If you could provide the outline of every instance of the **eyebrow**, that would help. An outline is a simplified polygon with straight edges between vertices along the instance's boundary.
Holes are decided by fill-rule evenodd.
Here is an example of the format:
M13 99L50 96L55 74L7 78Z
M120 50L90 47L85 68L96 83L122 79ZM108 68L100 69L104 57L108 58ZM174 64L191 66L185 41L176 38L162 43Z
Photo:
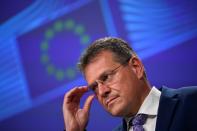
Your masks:
M111 70L107 70L102 73L101 74L94 82L87 86L90 88L96 84L97 84L96 80L100 80L103 76L111 72L112 72L112 70L110 71Z

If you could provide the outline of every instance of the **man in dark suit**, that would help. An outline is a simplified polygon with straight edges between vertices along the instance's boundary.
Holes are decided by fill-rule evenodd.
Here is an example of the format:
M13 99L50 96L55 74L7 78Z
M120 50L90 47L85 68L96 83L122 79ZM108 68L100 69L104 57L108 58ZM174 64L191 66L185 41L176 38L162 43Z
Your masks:
M184 87L177 89L171 89L166 87L162 87L161 90L161 94L158 112L157 115L156 127L155 131L196 131L197 129L196 124L197 126L196 118L197 114L196 116L197 105L195 101L197 100L197 86L192 86L194 87ZM127 131L127 125L124 119L123 118L122 124L115 129L114 131Z
M91 103L95 96L101 104L111 115L123 118L123 123L115 130L124 131L174 131L190 131L197 130L194 119L197 115L193 114L197 109L195 102L197 99L197 90L195 87L191 88L186 88L175 90L164 88L161 91L154 87L151 87L147 79L144 67L141 61L129 45L124 41L118 38L107 37L98 40L88 47L86 51L82 56L80 60L79 67L84 75L88 83L88 86L82 86L74 88L65 94L63 106L63 111L66 131L83 131L87 125ZM94 94L89 96L86 101L83 108L79 106L82 95L89 90L93 90Z

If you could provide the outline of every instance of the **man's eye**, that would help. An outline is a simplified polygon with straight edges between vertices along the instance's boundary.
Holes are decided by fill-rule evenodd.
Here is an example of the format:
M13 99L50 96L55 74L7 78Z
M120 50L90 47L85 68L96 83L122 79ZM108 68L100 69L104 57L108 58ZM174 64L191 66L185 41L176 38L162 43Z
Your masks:
M109 77L109 75L105 75L102 77L102 81L105 82Z
M92 84L90 88L94 91L96 90L98 86L97 82L93 83L95 84Z

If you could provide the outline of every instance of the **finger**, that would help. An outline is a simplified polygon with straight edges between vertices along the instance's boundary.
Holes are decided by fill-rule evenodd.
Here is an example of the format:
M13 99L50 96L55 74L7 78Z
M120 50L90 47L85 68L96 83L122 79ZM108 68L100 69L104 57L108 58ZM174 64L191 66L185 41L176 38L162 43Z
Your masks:
M87 87L86 86L82 86L80 87L76 87L72 89L68 92L65 94L64 99L65 102L69 102L76 101L80 100L81 96L86 92L88 91Z
M74 96L80 96L86 92L87 91L87 87L83 86L79 87L76 87L72 89L68 92L66 93L65 98L72 98Z
M92 102L95 96L96 95L92 95L88 96L88 97L85 102L83 109L87 112L89 112L91 105Z
M73 93L73 96L72 99L73 97L72 101L78 103L79 103L82 96L88 91L87 88L88 87L81 87L77 88L77 89L75 93Z

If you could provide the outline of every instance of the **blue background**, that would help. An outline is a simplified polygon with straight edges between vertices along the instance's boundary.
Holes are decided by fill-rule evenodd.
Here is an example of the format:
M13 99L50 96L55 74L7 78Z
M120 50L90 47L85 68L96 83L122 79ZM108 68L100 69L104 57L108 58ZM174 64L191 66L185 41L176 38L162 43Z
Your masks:
M80 55L89 44L94 40L101 37L110 36L118 36L128 41L144 63L148 77L151 84L157 87L165 85L171 88L177 88L187 86L197 85L197 68L197 55L196 51L197 47L197 2L193 0L188 1L184 0L144 0L140 1L136 0L60 0L33 0L24 1L16 0L2 0L0 3L0 131L10 131L14 130L21 131L36 131L46 130L50 131L63 130L64 126L62 111L62 105L64 93L75 86L87 84L76 67ZM121 119L113 117L105 112L97 100L94 100L90 114L90 120L87 129L91 131L110 130L117 126ZM83 103L88 94L81 99Z

